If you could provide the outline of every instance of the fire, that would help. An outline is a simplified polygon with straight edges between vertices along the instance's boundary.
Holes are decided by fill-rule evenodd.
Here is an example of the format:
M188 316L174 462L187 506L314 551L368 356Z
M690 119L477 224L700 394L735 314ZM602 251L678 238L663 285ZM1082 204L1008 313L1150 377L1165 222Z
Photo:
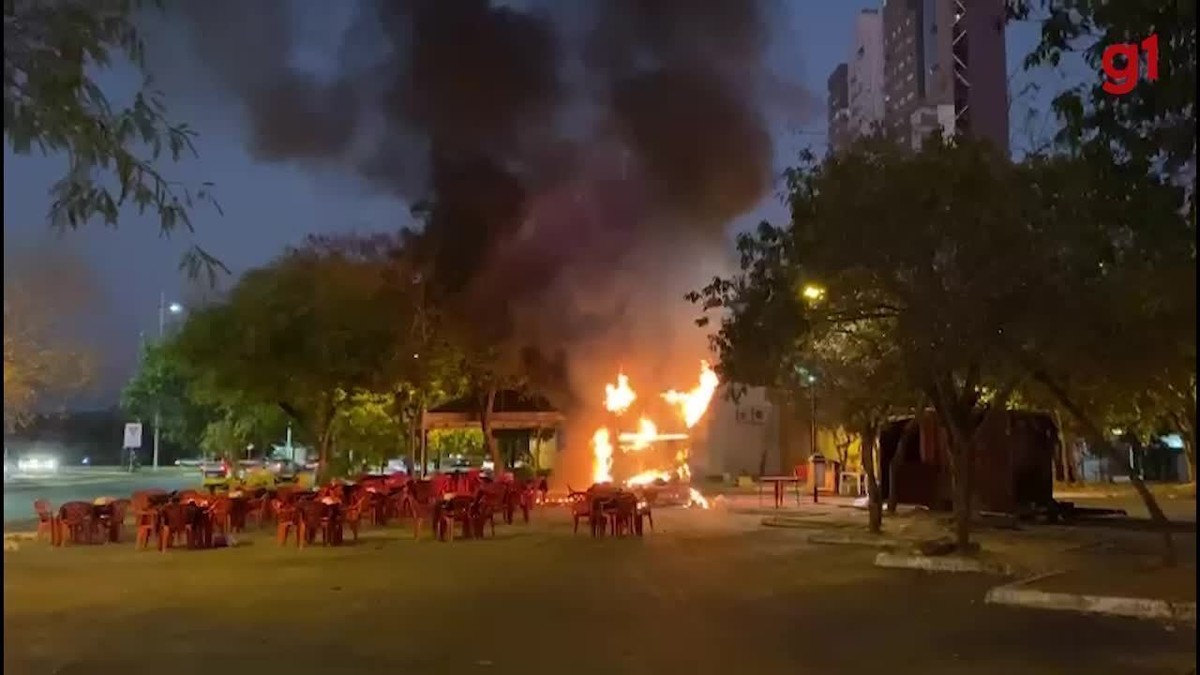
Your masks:
M671 390L662 394L663 398L678 409L687 428L691 429L703 418L719 385L719 379L706 360L702 361L698 385L686 392ZM639 418L636 431L616 433L617 445L621 452L639 452L650 448L653 443L661 441L685 441L690 437L685 433L660 433L653 419L643 416ZM690 481L687 447L674 454L674 467L645 470L625 480L625 487L644 487L660 481L665 482L677 480L685 484ZM613 481L612 471L616 449L610 429L606 426L597 429L592 438L594 483L609 483ZM619 417L629 411L638 397L625 373L618 373L616 384L605 384L605 409ZM688 486L687 506L709 507L709 502L697 489Z
M654 470L650 470L637 474L625 481L626 486L632 487L636 487L648 485L660 480L667 481L671 480L672 474L666 471Z
M667 402L677 406L683 415L686 426L690 429L696 425L706 412L719 385L719 379L707 361L702 361L699 383L696 387L686 392L681 392L674 390L667 391L662 396Z
M649 447L651 442L657 439L659 435L656 425L649 418L643 417L639 421L639 427L637 432L633 433L622 433L618 435L619 442L624 445L628 445L629 450L643 450Z
M637 397L635 391L630 387L628 377L622 373L618 373L616 384L605 384L605 406L608 411L619 415L629 409Z
M612 481L611 468L613 459L613 450L608 429L601 427L595 432L592 439L593 455L593 483L607 483Z

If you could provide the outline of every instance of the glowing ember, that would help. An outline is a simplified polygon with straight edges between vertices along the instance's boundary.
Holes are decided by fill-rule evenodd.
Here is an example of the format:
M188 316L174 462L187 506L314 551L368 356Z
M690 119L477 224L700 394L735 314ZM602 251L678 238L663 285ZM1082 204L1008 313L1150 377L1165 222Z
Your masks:
M629 409L637 397L635 391L630 387L628 377L622 373L618 373L616 385L610 384L605 384L605 406L608 411L619 415Z
M699 491L694 488L689 488L689 501L687 506L697 506L703 509L711 508L709 502Z
M611 444L609 431L602 427L595 432L592 439L593 455L593 474L592 478L594 483L608 483L612 481L611 471L613 454L613 448Z
M720 383L717 375L711 368L707 361L702 361L699 385L686 392L671 390L661 395L668 402L679 407L687 427L692 428L704 415Z

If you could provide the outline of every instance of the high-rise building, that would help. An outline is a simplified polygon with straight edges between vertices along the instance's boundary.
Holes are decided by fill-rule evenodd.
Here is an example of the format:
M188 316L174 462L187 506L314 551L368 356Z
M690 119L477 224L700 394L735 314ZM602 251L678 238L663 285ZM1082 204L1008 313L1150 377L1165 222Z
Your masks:
M828 95L827 100L828 140L830 152L837 152L844 148L849 139L849 107L848 68L846 63L840 63L830 75L827 82Z
M848 127L853 136L869 135L877 126L883 123L885 112L883 32L882 18L877 9L862 10L856 18L853 51L848 61L850 118Z
M989 140L1007 152L1009 126L1005 39L1005 0L884 0L883 25L885 96L885 125L898 141L918 145L926 135L937 130L949 135L962 133Z

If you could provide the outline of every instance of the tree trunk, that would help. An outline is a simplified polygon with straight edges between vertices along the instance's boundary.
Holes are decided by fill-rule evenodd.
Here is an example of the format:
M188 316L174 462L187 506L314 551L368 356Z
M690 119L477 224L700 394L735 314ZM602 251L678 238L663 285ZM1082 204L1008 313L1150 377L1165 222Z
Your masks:
M1079 423L1089 443L1100 449L1113 461L1128 465L1130 460L1109 441L1104 433L1094 421L1076 404L1063 387L1041 370L1033 369L1032 376L1049 390L1067 412ZM1160 530L1164 543L1163 562L1165 566L1173 566L1176 561L1174 546L1170 528L1170 523L1155 498L1138 475L1134 467L1130 466L1129 479L1150 514L1152 520Z
M318 470L315 477L315 483L319 485L322 484L332 476L332 468L330 464L330 458L333 441L332 424L324 423L324 428L318 431Z
M504 462L499 445L494 437L491 425L491 416L497 394L497 389L494 385L489 387L483 399L480 414L480 421L486 449L493 463L493 471L497 476L504 471Z
M896 450L889 463L889 491L887 507L888 514L892 514L896 512L898 500L897 491L897 476L899 468L902 463L902 457L906 453L911 436L914 432L919 434L919 412L908 422L902 431Z
M1184 416L1175 415L1175 421L1182 440L1187 467L1187 481L1194 484L1197 479L1195 449L1195 420L1194 411Z
M970 525L972 510L972 498L971 481L975 432L984 426L986 421L975 428L971 428L971 419L975 406L965 403L957 393L943 395L936 391L930 393L940 426L945 429L949 438L946 456L950 465L952 510L953 514L955 547L961 554L970 551Z
M867 480L869 524L869 531L874 534L879 534L881 530L882 518L882 505L879 485L876 478L875 458L878 424L867 424L863 431L861 443L862 461Z
M1075 455L1075 439L1065 428L1059 410L1053 410L1054 421L1059 435L1059 445L1056 457L1062 468L1062 477L1056 476L1056 480L1064 481L1069 484L1073 484L1079 480L1077 463Z
M970 537L971 505L971 481L972 455L971 448L964 447L950 453L953 484L952 489L953 495L954 529L955 549L961 553L969 552L971 545Z
M1194 439L1191 434L1187 434L1183 439L1184 445L1184 451L1186 459L1188 473L1187 478L1189 483L1195 483L1197 479L1196 474L1196 457L1195 452Z

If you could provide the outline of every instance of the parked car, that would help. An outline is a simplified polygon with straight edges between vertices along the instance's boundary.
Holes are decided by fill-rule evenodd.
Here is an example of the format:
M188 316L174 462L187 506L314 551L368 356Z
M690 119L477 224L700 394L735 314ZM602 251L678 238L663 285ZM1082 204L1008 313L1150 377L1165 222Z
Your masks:
M205 486L226 484L233 476L232 467L224 460L218 461L207 461L201 462L199 467L202 477L202 484Z
M295 482L300 472L305 470L305 467L291 460L274 460L267 463L266 467L275 477L280 482Z

